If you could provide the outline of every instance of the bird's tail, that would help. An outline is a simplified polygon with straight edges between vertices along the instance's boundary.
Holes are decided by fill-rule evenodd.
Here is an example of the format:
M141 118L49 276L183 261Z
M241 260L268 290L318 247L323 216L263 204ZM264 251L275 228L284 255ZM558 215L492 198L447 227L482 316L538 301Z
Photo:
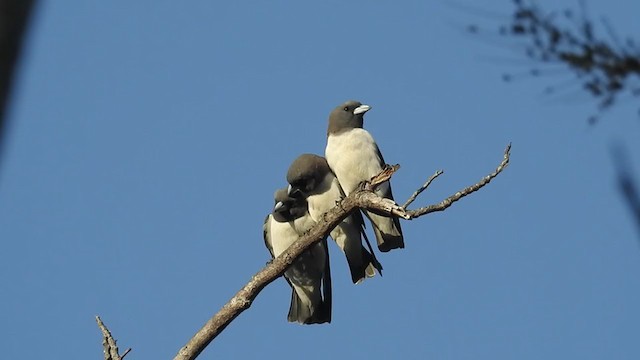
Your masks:
M361 283L364 279L375 276L375 270L381 271L382 267L373 254L373 250L364 231L364 222L361 214L359 212L353 214L347 218L330 233L332 237L344 253L347 260L353 283L357 284ZM363 236L369 248L369 251L363 246L362 241Z
M404 241L400 224L399 219L395 217L390 217L379 215L375 213L367 211L365 213L373 225L374 232L378 246L378 249L382 252L387 252L393 249L400 248L404 248Z
M327 243L326 238L322 240L322 246L324 261L322 275L321 281L309 286L294 285L290 283L292 287L292 295L290 307L288 315L288 321L303 324L315 324L330 323L332 314L332 295L331 276Z
M368 265L365 270L366 277L371 277L375 276L375 270L377 270L381 277L383 268L381 264L377 259L375 255L374 251L368 238L363 228L362 234L367 245L368 249L362 248L364 263Z
M315 324L330 323L331 319L331 307L330 300L326 302L323 298L319 303L315 304L303 300L298 294L295 289L292 289L292 293L291 302L288 315L288 321L303 324Z
M295 289L292 289L292 293L291 302L288 315L288 321L290 322L307 323L308 319L312 318L312 311L311 307L309 303L303 301L298 294Z

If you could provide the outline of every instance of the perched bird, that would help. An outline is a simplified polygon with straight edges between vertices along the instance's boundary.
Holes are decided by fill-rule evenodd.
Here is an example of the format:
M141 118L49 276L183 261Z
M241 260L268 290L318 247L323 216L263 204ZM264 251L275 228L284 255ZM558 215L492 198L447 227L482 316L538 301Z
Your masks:
M325 238L308 249L298 258L294 262L284 275L292 290L291 302L287 321L305 324L331 323L331 308L332 304L329 256ZM307 210L307 201L303 198L292 198L287 195L287 189L280 189L274 194L275 202L275 207L265 220L263 230L265 244L273 257L277 257L299 238L299 236L309 230L315 223L311 218Z
M330 169L334 172L346 195L355 190L362 181L367 180L382 171L385 162L377 145L370 133L363 128L363 116L371 107L356 101L348 101L337 107L330 113L328 125L327 144L325 154ZM365 213L372 223L379 250L385 252L398 248L404 248L404 242L402 232L398 218L380 215L366 210ZM390 183L386 182L377 186L376 193L381 197L393 200Z
M324 157L312 154L302 154L292 162L287 173L287 180L289 184L288 193L291 197L307 199L308 211L312 219L317 222L321 220L323 215L335 206L337 202L344 198L344 194L338 180L331 171ZM364 224L360 212L356 212L348 217L331 231L330 235L345 254L350 270L353 283L360 283L367 277L375 277L375 268L381 273L382 267L375 257L362 245L363 228Z

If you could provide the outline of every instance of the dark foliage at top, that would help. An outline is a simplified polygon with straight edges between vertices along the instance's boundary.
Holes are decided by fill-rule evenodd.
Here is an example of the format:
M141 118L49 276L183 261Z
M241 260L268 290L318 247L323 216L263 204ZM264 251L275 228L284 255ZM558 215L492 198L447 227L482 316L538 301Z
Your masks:
M498 27L499 36L515 39L524 42L524 50L527 57L535 62L546 64L559 64L567 66L577 77L581 87L597 100L599 112L610 108L624 91L630 93L633 97L640 96L640 49L632 38L622 40L617 36L610 25L605 19L601 20L601 24L608 36L602 37L597 34L595 22L587 17L585 4L581 2L579 12L568 9L559 11L545 12L536 3L523 0L514 0L515 10L507 23ZM478 26L470 25L468 31L475 34L479 32ZM540 74L540 70L533 68L529 74L536 76ZM505 82L513 78L509 75L504 75ZM597 117L591 117L589 121L594 122Z

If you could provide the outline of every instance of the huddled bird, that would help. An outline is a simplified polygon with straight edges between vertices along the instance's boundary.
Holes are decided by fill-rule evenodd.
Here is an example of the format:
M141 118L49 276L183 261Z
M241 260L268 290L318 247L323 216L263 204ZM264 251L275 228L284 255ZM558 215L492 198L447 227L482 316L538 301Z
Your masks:
M335 207L336 203L344 198L344 193L337 179L330 169L325 158L314 154L302 154L292 162L287 172L288 192L290 196L306 198L309 213L312 219L317 222L321 220L323 214ZM375 270L382 271L382 267L373 254L363 246L362 241L364 223L360 212L355 212L344 220L331 231L330 235L345 254L350 270L353 283L361 283L365 278L375 276Z
M302 154L293 161L286 174L287 188L279 189L274 194L275 206L264 222L264 241L273 258L277 257L322 219L324 214L352 192L364 181L369 180L383 170L385 163L377 144L369 132L363 129L364 115L371 107L356 101L347 101L334 109L329 116L325 157L313 154ZM292 289L291 302L287 321L305 324L330 323L332 302L331 276L326 236L321 241L317 242L296 259L283 275ZM376 272L382 273L382 266L378 261L364 231L364 221L361 211L352 213L333 229L329 234L345 255L353 283L360 283L367 278L374 277ZM370 219L379 251L386 252L398 248L404 248L404 240L398 217L368 211L362 211ZM384 198L393 200L391 185L388 181L376 187L375 193Z
M357 101L347 101L334 109L330 114L327 135L327 145L325 151L325 156L330 168L336 176L346 195L355 190L362 181L368 180L382 171L385 165L383 157L375 141L369 132L363 129L364 114L370 110L370 106L361 103ZM380 215L366 210L365 213L372 223L379 250L385 252L398 248L404 248L404 242L399 218ZM376 194L384 198L393 200L390 182L385 182L377 187Z
M312 324L329 323L331 319L331 308L332 304L330 266L326 238L308 249L298 258L294 262L284 275L292 290L291 302L287 321L305 324ZM274 258L280 255L315 223L311 218L307 210L307 201L302 197L293 199L287 195L287 189L278 189L274 195L275 203L272 213L267 216L264 223L263 232L265 244Z

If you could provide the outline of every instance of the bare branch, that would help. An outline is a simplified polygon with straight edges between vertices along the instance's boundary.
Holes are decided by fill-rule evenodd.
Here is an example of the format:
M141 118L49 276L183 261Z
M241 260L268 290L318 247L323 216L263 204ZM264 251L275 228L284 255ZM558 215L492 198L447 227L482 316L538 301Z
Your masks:
M511 144L508 144L504 152L503 159L495 171L483 178L477 183L462 190L457 192L449 197L436 204L424 207L414 210L407 210L388 199L384 199L371 192L363 191L358 191L357 194L359 207L374 210L385 212L402 218L406 220L411 220L427 214L438 211L443 211L449 207L455 202L468 195L480 189L486 185L506 168L510 159L510 154ZM407 201L408 202L413 198L413 194ZM435 178L438 172L431 177ZM429 179L425 185L428 185Z
M443 175L443 170L437 170L420 188L415 191L405 203L402 207L405 211L407 207L425 190L426 190L433 180L440 176L442 173Z
M349 196L342 201L334 208L325 214L323 221L318 222L309 232L302 236L284 252L252 277L250 281L227 302L188 342L185 346L180 349L174 360L180 360L195 359L215 337L219 335L234 319L251 306L253 301L263 288L282 275L285 271L302 252L313 244L319 241L353 211L358 207L354 196ZM358 194L365 190L359 190L352 194Z
M486 185L509 165L511 144L510 142L505 149L503 159L502 161L495 171L481 179L479 182L462 190L457 192L439 203L425 207L420 208L415 210L407 211L407 215L412 219L425 215L432 212L443 211L449 207L455 202L468 195L480 189Z
M323 239L336 226L352 212L360 208L372 209L388 213L409 220L436 211L442 211L461 198L478 190L487 184L507 166L509 159L510 143L505 150L504 159L496 171L484 178L480 182L457 193L438 204L412 211L408 211L391 200L381 198L373 192L376 186L388 180L399 167L398 165L388 166L379 174L374 177L362 187L350 194L324 215L323 220L318 222L311 230L301 237L284 252L252 277L250 281L231 298L179 351L173 360L186 360L195 359L206 347L215 338L238 316L244 311L248 309L262 289L282 275L295 259L313 244Z
M131 348L127 349L123 355L119 355L119 352L116 341L113 337L111 333L106 326L102 321L99 316L96 316L96 321L103 335L103 351L105 360L122 360L131 350Z

